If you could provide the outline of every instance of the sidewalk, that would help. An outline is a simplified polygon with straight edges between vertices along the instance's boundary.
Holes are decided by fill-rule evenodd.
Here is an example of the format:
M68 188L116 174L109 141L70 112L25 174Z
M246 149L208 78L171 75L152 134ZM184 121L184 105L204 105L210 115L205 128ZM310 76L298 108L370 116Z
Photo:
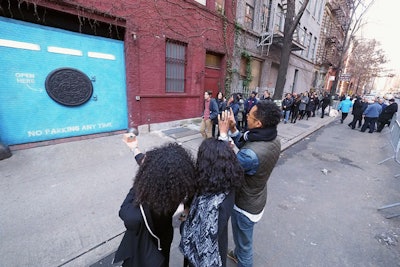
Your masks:
M278 134L281 139L282 151L286 150L287 148L296 143L317 130L333 121L335 117L326 116L322 119L319 114L318 116L307 119L299 120L295 123L290 123L284 124L282 121L278 126ZM203 140L199 132L200 124L200 119L195 119L190 121L185 121L179 124L167 126L168 129L163 129L156 131L166 136L192 150L196 152L202 140Z
M1 214L0 221L1 228L0 237L0 257L4 266L108 266L125 230L122 222L118 216L118 210L130 187L137 167L133 162L131 154L121 140L121 135L103 137L22 150L13 151L13 157L0 161L0 192L3 200L0 205ZM144 151L167 142L176 141L189 149L195 154L202 138L198 131L200 119L193 119L139 127L139 146ZM291 123L278 125L278 132L282 142L282 150L284 150L335 119L327 116L324 118L316 117ZM171 255L171 261L180 261L179 255ZM171 254L177 254L177 248L173 247Z

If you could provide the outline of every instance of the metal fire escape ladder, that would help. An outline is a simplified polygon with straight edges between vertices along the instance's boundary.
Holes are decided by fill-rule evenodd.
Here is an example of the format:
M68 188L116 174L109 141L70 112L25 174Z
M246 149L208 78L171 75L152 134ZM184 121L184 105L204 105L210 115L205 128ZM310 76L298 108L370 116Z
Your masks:
M267 49L266 56L270 55L269 54L270 46L271 46L273 42L274 32L273 33L275 22L275 12L271 12L272 16L273 16L272 21L272 25L271 23L269 24L273 26L268 28L273 30L267 31L268 21L269 20L264 21L263 25L262 26L262 31L260 35L260 38L257 44L257 48L261 46L261 54L265 53L264 52L264 49L265 45Z
M280 31L280 26L276 24L276 19L280 20L280 17L278 17L276 11L276 7L271 7L270 14L272 14L272 20L265 20L262 26L262 33L261 31L259 42L257 43L257 47L261 47L261 54L265 53L264 52L264 47L266 46L267 47L267 51L266 56L270 55L269 54L270 47L273 43L274 35L275 34L279 31ZM282 0L280 6L282 9L283 13L285 13L287 8L287 2L286 0Z

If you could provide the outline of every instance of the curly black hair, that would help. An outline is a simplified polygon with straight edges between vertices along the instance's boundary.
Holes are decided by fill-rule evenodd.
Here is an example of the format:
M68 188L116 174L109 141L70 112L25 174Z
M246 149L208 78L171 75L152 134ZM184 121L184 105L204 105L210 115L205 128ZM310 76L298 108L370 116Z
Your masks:
M237 188L241 186L244 178L244 172L237 158L235 153L228 143L223 141L212 138L208 138L202 142L198 150L196 165L197 175L197 193L201 194L212 193L217 193L228 192L233 189Z
M176 143L168 143L168 144L155 148L150 151L146 152L144 159L136 175L133 186L135 193L135 200L137 204L147 204L151 210L158 214L169 214L174 212L185 197L193 195L195 186L194 184L196 175L194 161L191 153L181 146Z
M281 117L281 110L274 102L270 101L259 101L256 105L257 109L254 113L254 115L262 124L262 128L273 127L278 125L280 121Z

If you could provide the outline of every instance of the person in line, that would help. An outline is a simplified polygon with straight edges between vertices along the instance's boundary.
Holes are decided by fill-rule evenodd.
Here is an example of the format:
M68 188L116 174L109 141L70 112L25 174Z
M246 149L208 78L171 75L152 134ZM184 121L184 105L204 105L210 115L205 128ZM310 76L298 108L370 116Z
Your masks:
M353 105L353 102L350 100L350 96L347 96L346 98L339 103L338 110L342 112L342 114L340 122L343 123L343 122L347 117L349 112Z
M273 101L270 95L270 92L267 90L266 89L263 93L263 94L260 99L261 100L266 100Z
M227 108L228 109L232 109L236 121L238 124L238 117L240 106L240 102L239 94L237 93L233 93L229 99L228 101ZM237 126L238 128L238 125Z
M221 114L226 108L227 103L226 102L224 95L222 92L218 92L216 102L217 100L218 110L219 110L218 114ZM218 123L218 116L213 120L212 133L212 137L215 137L215 134ZM219 135L219 129L218 127L217 138Z
M377 132L381 132L385 126L387 124L389 127L393 116L398 110L398 104L396 103L394 98L393 98L389 100L389 105L385 107L379 116L377 122Z
M182 226L181 237L181 241L179 247L185 258L185 266L194 266L198 267L207 266L226 266L228 239L228 221L233 210L235 195L235 191L241 186L243 179L243 170L239 163L234 151L227 142L215 139L205 139L201 144L198 151L196 165L197 176L196 183L196 193L191 203L189 212Z
M312 115L310 116L315 117L317 111L319 110L320 106L320 100L319 95L315 92L314 91L313 96L315 105L314 106L312 110Z
M388 105L385 101L385 99L383 98L378 98L378 102L382 107L382 111L384 111L384 110Z
M245 102L245 111L246 115L248 114L253 106L257 104L258 100L256 97L258 92L254 91L253 90L250 96ZM245 120L245 124L244 131L247 131L247 120Z
M131 142L125 141L128 146L134 153L136 161L140 165L134 180L133 185L122 204L119 212L119 216L123 221L126 227L126 231L114 257L114 263L121 262L123 267L143 266L154 267L169 267L170 249L173 238L173 234L172 217L179 205L185 198L194 194L194 183L196 175L194 161L189 151L175 143L170 143L153 149L143 154L138 148L138 144L137 139ZM155 236L149 234L148 227Z
M325 112L326 107L330 104L330 95L328 93L324 93L324 95L321 101L322 102L321 105L321 118L324 118Z
M282 101L282 110L284 122L285 125L288 122L291 110L293 103L292 95L289 93L287 93L285 97Z
M352 110L353 120L347 125L353 129L355 129L356 124L358 123L358 128L360 128L362 124L362 115L364 110L364 106L360 96L357 96L353 104Z
M244 101L242 96L239 92L238 94L239 102L238 101L239 108L237 116L237 127L239 131L243 131L245 122L245 114Z
M291 123L296 123L296 121L299 115L299 108L301 101L301 95L297 95L297 93L293 93L293 103L291 113Z
M368 105L368 106L363 113L364 121L364 122L361 128L361 132L365 132L368 127L369 129L369 133L373 133L375 129L376 122L382 110L382 106L378 103L377 99L373 99L374 103Z
M222 115L222 120L220 123L220 140L228 140L228 130L230 136L239 150L237 153L237 157L244 170L244 182L241 188L237 192L235 198L235 203L231 218L232 229L235 248L228 252L228 257L234 261L240 266L253 266L253 232L255 224L262 218L267 200L267 182L279 158L281 151L281 143L277 131L277 126L280 122L281 114L280 108L272 101L259 101L250 111L247 117L248 129L245 133L241 133L237 130L236 125L233 115L226 110Z
M306 111L305 116L306 114L306 120L307 120L310 118L308 117L312 117L313 113L315 113L316 104L315 99L316 99L314 95L314 94L311 93L309 97L309 101L307 105L306 106Z
M308 104L309 100L308 93L307 91L305 92L303 92L300 99L299 110L299 120L303 119L306 113L306 108Z
M213 121L217 118L218 114L218 105L216 101L212 96L212 91L206 91L204 94L204 106L201 124L200 125L200 132L204 139L205 138L210 138L212 137Z

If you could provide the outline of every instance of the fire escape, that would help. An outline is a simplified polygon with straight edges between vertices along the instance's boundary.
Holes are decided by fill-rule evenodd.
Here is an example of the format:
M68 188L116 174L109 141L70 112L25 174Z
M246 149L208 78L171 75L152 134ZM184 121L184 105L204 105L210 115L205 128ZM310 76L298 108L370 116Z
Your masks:
M268 19L265 20L262 26L262 31L258 42L256 47L261 47L261 54L263 54L266 48L266 55L268 56L271 45L275 45L279 47L283 47L284 28L286 12L287 5L286 1L282 1L282 4L275 9L269 9ZM303 50L306 48L304 44L306 40L306 35L305 31L301 29L298 25L293 35L291 51L296 51Z
M343 51L344 41L344 37L345 33L348 29L349 25L349 17L350 4L351 4L349 0L331 0L327 2L327 6L331 12L332 16L331 18L331 22L328 28L325 39L325 53L323 57L323 61L325 64L329 64L333 66L337 66L339 64L339 60Z

